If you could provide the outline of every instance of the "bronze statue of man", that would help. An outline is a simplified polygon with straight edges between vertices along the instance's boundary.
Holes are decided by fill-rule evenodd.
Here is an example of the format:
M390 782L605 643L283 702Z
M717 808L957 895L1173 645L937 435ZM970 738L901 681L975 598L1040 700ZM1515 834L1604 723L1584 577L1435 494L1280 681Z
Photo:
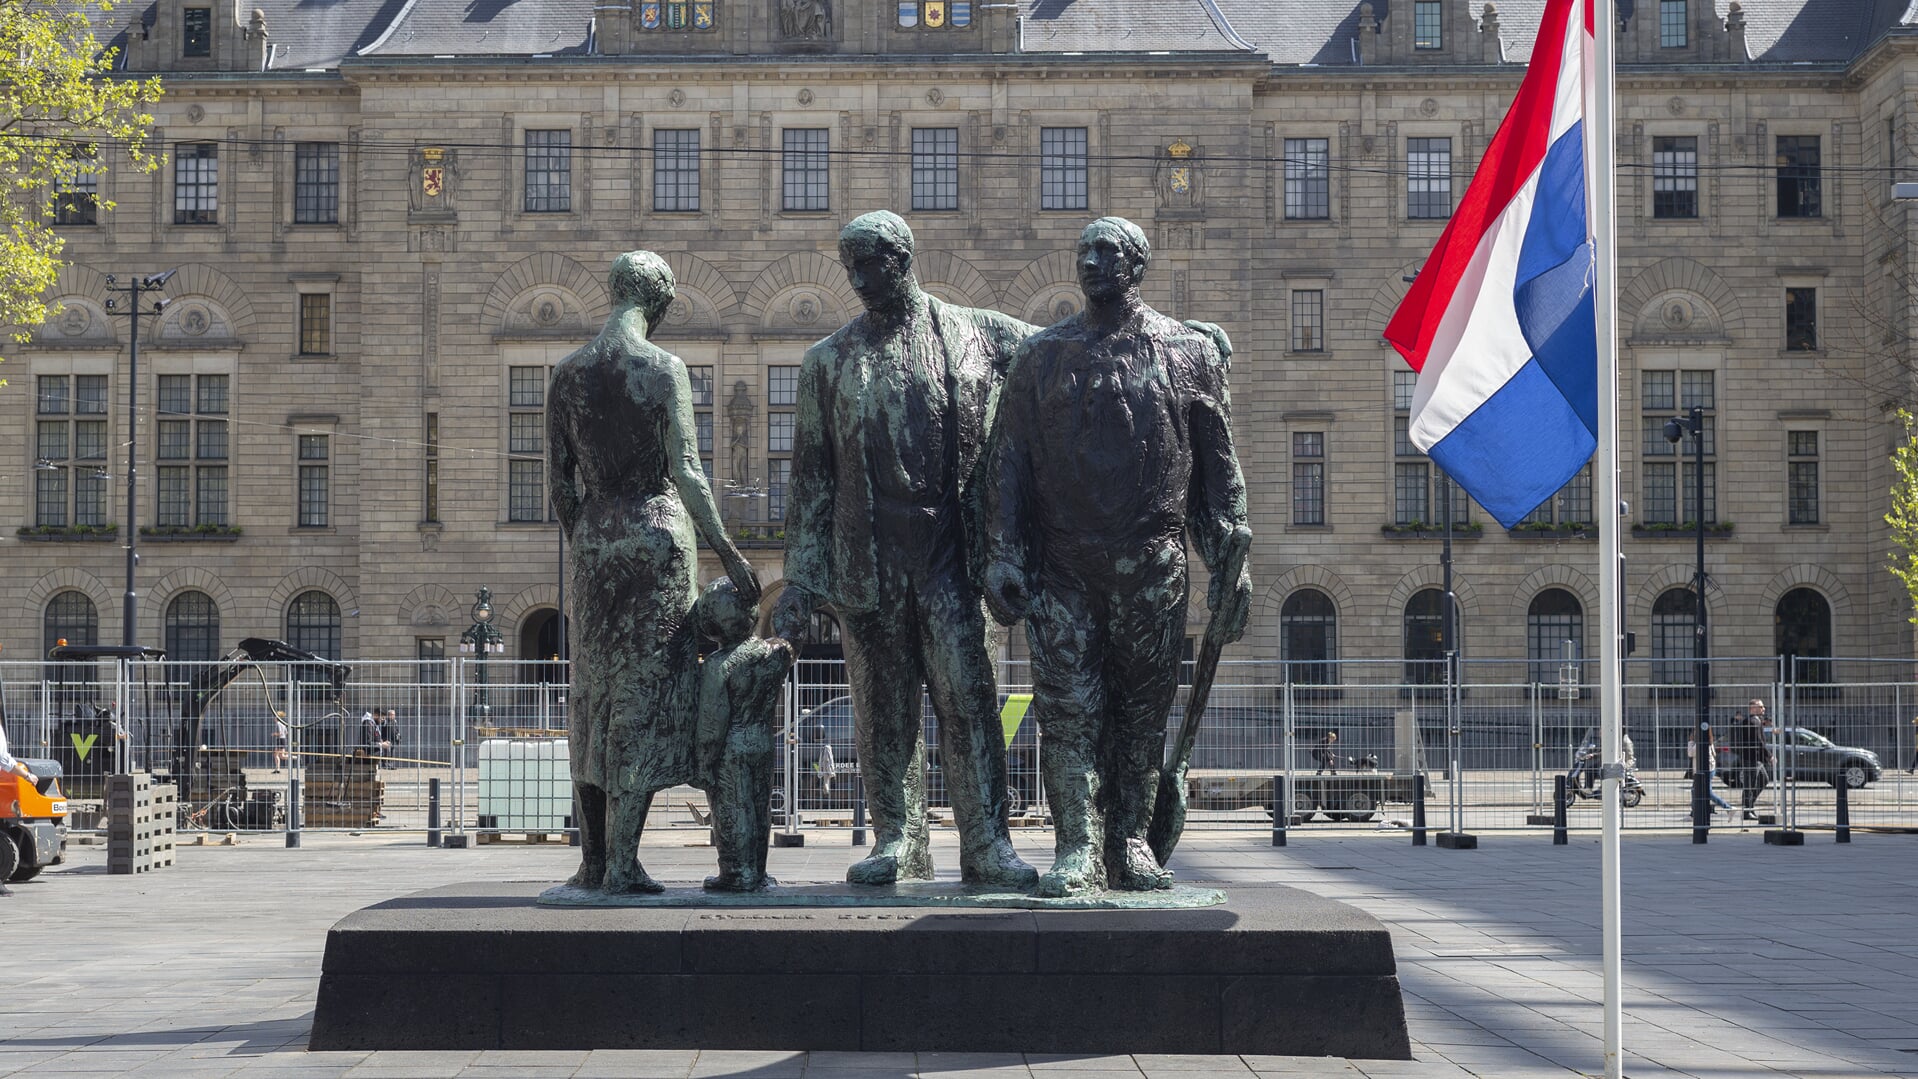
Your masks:
M1232 441L1224 360L1210 327L1182 325L1146 306L1138 293L1150 256L1144 232L1124 218L1101 218L1082 231L1075 261L1087 308L1029 337L1016 355L1001 391L980 486L989 561L984 578L986 601L1002 624L1025 618L1033 671L1033 712L1041 727L1041 771L1056 826L1056 862L1038 883L1041 896L1062 896L1103 888L1150 890L1171 885L1148 843L1170 709L1176 695L1187 608L1186 534L1217 578L1236 530L1247 524L1246 491ZM1242 575L1209 589L1213 609L1227 603L1226 640L1243 634L1250 584Z
M1006 822L1005 749L976 571L971 482L984 440L988 399L1009 356L1034 327L999 313L945 304L923 293L913 273L913 235L900 217L884 211L860 215L840 234L840 259L867 311L807 351L800 371L786 535L786 585L775 611L775 630L797 640L820 603L839 617L854 710L856 744L876 837L870 856L849 868L848 881L872 885L933 876L926 817L921 693L923 683L938 719L942 761L959 831L964 880L1023 889L1037 876L1013 851Z
M757 602L760 584L726 533L700 463L688 372L680 359L648 341L674 297L675 280L664 260L650 251L619 255L609 275L614 309L600 335L556 365L549 390L547 434L553 505L572 547L574 565L573 674L569 748L582 850L582 866L569 884L617 893L662 890L640 867L637 848L654 793L693 779L698 680L697 636L689 617L696 595L695 530L717 554L745 603Z

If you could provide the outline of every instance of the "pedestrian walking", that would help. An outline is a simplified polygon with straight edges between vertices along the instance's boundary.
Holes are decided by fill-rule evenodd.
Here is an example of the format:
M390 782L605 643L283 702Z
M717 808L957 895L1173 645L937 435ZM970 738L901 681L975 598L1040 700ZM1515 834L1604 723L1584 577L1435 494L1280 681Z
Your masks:
M1715 735L1708 731L1706 737L1706 753L1704 769L1706 778L1706 791L1714 807L1725 811L1730 815L1731 809L1730 803L1716 792L1715 787L1719 757L1719 746ZM1700 766L1697 735L1695 734L1687 741L1687 754L1692 772L1696 773Z
M1314 751L1314 757L1318 766L1316 774L1339 774L1337 769L1339 758L1336 748L1339 734L1335 731L1327 731L1319 741Z
M1766 742L1766 719L1764 701L1754 698L1749 702L1745 713L1735 714L1727 733L1726 746L1736 757L1736 774L1741 792L1742 819L1749 822L1757 819L1755 807L1759 798L1772 781L1773 754Z
M361 729L361 751L363 755L376 758L382 756L390 746L390 742L385 738L379 722L371 709L364 711L360 721Z
M279 774L287 761L290 732L282 712L275 711L274 716L273 744L272 749L273 764L272 773Z

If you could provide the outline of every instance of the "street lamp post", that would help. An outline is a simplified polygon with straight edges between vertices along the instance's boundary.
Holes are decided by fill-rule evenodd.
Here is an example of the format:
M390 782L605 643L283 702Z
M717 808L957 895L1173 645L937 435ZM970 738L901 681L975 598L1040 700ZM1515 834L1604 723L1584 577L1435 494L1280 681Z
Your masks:
M490 706L488 702L488 656L504 653L504 639L492 622L493 616L490 588L480 587L471 613L474 622L462 633L459 643L460 652L465 655L475 655L475 685L472 702L468 709L468 717L483 723L490 715Z
M1710 740L1709 705L1710 684L1706 603L1705 537L1706 533L1704 472L1705 432L1703 409L1694 405L1685 417L1674 417L1665 424L1664 435L1673 445L1688 436L1692 438L1695 524L1694 630L1695 728L1693 734L1693 775L1692 800L1693 844L1707 843L1710 821L1709 789L1712 755Z
M144 293L161 290L177 270L169 270L162 273L132 277L125 286L120 286L114 274L106 277L107 291L127 294L126 307L130 322L129 371L127 390L126 550L122 645L136 645L137 595L136 589L137 543L138 535L136 453L137 448L138 348L141 315L158 315L170 301L157 299L148 308L144 304ZM104 304L109 311L117 310L118 300L109 297Z

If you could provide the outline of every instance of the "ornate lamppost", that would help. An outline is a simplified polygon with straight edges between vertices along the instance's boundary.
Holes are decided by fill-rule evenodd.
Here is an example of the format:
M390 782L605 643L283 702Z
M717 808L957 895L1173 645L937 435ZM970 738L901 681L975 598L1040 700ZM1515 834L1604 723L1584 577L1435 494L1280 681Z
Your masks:
M1707 614L1705 599L1707 579L1705 564L1705 494L1704 481L1705 425L1702 407L1693 406L1684 417L1675 417L1664 424L1664 435L1673 445L1688 436L1692 439L1696 552L1694 586L1694 665L1696 717L1694 739L1692 800L1693 842L1698 845L1707 842L1710 820L1709 788L1712 751L1710 741L1709 702L1710 683Z
M493 614L490 588L480 587L471 614L474 622L460 635L459 646L462 655L476 655L475 672L475 687L471 704L468 709L469 718L479 722L486 720L490 714L488 699L488 656L502 654L505 650L503 637L492 623Z

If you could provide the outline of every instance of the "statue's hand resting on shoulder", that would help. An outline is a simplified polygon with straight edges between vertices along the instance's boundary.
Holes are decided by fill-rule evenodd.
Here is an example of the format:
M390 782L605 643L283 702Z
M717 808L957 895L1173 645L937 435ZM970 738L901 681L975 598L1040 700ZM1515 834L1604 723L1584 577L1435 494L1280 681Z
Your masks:
M757 604L761 593L761 586L755 572L747 561L737 550L719 552L726 572L742 602L749 606Z
M1032 599L1024 570L1010 563L994 560L986 569L983 580L986 603L996 621L1009 626L1024 618L1030 609Z

